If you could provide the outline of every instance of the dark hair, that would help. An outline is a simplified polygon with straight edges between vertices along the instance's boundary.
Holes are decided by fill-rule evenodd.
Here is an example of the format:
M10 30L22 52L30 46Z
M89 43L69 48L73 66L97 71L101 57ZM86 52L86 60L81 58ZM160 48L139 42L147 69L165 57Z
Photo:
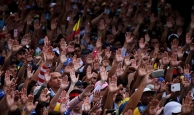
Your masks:
M81 46L79 44L75 44L74 48L79 47L81 50Z
M51 111L53 112L49 112L48 115L63 115L61 113L56 111Z
M29 95L31 90L32 90L32 87L36 86L36 81L32 81L28 84L27 91L27 95Z

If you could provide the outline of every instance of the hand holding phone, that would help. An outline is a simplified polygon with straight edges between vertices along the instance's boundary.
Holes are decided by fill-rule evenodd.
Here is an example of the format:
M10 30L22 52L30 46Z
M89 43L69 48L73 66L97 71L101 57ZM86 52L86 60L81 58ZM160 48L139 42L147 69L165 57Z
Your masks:
M155 78L159 78L164 76L164 70L157 70L153 72L152 73L152 77Z
M172 84L171 87L171 92L176 92L181 90L180 83L174 83L176 84Z
M15 39L18 35L18 30L16 29L14 29L14 37Z

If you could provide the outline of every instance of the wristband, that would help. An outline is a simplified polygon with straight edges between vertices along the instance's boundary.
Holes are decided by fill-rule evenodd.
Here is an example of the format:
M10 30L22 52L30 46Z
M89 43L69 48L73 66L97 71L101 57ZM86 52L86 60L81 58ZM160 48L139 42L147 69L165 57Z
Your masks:
M80 99L79 94L78 97L79 101L84 101Z

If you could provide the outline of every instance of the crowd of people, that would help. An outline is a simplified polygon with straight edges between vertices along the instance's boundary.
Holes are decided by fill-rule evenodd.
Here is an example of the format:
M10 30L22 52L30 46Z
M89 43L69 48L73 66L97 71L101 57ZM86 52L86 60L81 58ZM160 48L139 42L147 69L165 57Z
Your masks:
M194 42L193 38L194 34L194 6L190 11L190 22L181 15L178 9L171 7L173 6L164 0L0 0L0 89L0 115L194 115L194 74L192 70L194 69Z

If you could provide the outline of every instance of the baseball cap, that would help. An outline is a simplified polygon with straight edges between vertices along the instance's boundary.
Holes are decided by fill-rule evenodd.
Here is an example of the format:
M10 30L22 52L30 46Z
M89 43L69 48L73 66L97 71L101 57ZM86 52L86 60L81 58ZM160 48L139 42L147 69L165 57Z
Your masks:
M156 91L146 87L146 89L145 87L143 93L147 92L151 92L156 93ZM134 90L137 91L137 89Z
M179 103L174 101L172 101L168 103L164 106L164 115L172 115L172 113L180 113L181 111L181 107L183 106Z
M38 86L34 89L33 94L34 95L36 95L38 92L41 86ZM47 95L51 93L49 90L47 93Z

